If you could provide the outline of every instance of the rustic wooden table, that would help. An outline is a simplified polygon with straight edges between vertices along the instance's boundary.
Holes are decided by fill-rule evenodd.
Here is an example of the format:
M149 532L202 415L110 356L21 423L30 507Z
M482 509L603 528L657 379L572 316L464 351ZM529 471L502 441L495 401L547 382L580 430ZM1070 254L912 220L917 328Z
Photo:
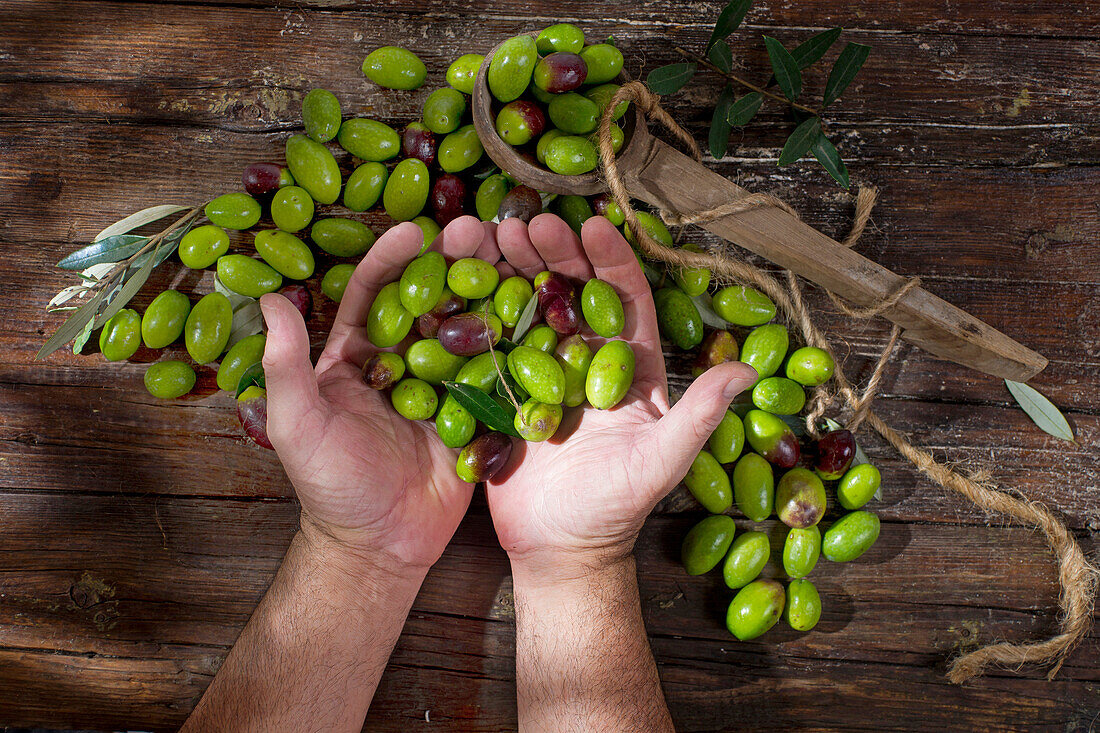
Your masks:
M298 509L277 460L241 437L229 397L219 393L168 405L145 395L140 363L108 365L98 356L61 352L36 365L33 355L60 318L43 314L44 303L65 282L51 264L121 215L153 203L202 201L237 186L243 164L280 157L283 138L298 125L300 96L316 85L336 91L349 112L400 124L417 116L425 93L380 93L358 71L363 55L384 42L405 45L422 55L436 83L458 53L485 50L502 37L564 19L580 23L595 37L614 34L634 75L675 59L673 44L701 48L720 6L713 2L590 3L389 2L238 0L120 4L69 0L0 0L0 725L159 730L178 727L210 680L268 584L295 529ZM903 346L888 371L878 409L891 421L941 457L995 470L997 478L1058 509L1087 550L1094 551L1100 523L1100 246L1100 118L1100 8L1095 3L919 0L799 3L782 0L755 9L733 43L738 61L754 77L766 73L760 33L792 42L833 24L874 49L865 69L836 111L833 124L856 181L880 185L883 196L862 251L1050 357L1050 367L1033 382L1065 409L1080 435L1076 447L1043 435L1011 402L1002 383ZM981 643L1045 636L1055 630L1056 572L1040 537L985 514L927 482L878 440L861 438L886 478L882 538L868 557L815 573L826 610L816 631L800 635L778 628L756 643L737 643L722 626L729 594L714 577L688 578L675 561L680 536L699 514L677 494L648 522L637 551L646 619L672 711L681 729L891 728L1093 730L1100 716L1099 641L1094 634L1073 654L1053 683L1031 668L952 687L943 677L945 658ZM445 556L428 577L383 681L367 723L374 730L506 730L515 727L514 636L508 568L479 498ZM768 111L734 141L717 169L753 189L780 193L827 233L844 232L852 204L814 164L776 170L775 159L789 124ZM866 376L887 328L824 315L852 372ZM674 115L704 139L707 109L719 88L713 77L668 100ZM196 279L165 266L145 292ZM316 316L315 342L321 344L333 311ZM687 383L685 363L672 355L676 389Z

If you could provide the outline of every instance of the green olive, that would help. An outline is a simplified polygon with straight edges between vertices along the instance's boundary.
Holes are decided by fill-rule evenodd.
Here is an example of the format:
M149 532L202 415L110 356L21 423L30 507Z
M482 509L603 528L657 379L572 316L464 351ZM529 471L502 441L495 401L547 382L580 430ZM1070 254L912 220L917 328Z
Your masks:
M706 517L691 528L684 539L681 548L681 562L689 575L700 575L710 571L722 560L734 539L736 525L731 517L719 514Z
M280 189L274 196L270 205L271 217L277 228L283 231L293 233L301 230L307 226L313 218L315 209L314 200L304 188L292 185Z
M249 194L242 192L234 192L217 197L206 205L204 212L206 216L214 225L230 229L242 230L250 228L258 222L261 215L261 208L259 203Z
M306 133L309 137L320 143L325 143L335 137L341 125L342 115L340 104L337 98L330 91L316 87L304 97L302 107L302 118Z
M254 242L257 251L270 266L282 275L291 279L302 280L312 277L315 267L315 260L309 247L299 238L293 234L279 230L267 230L256 233Z
M122 361L131 357L141 345L141 318L137 311L132 309L122 309L109 319L102 328L99 339L99 348L104 357L109 361Z
M279 273L262 261L240 254L223 255L217 262L217 275L222 284L234 292L253 298L258 298L267 293L274 292L282 286L283 278Z
M376 238L374 232L365 224L352 219L335 217L316 220L310 232L310 237L323 251L338 257L356 257L366 252L373 244Z
M483 55L470 53L462 55L450 64L446 73L446 81L453 88L463 93L472 95L476 81L478 71L484 59Z
M466 99L462 93L452 88L440 88L431 93L425 101L422 110L422 119L424 124L431 132L442 135L450 134L460 126L466 110Z
M397 156L401 149L400 137L394 129L379 121L363 118L353 118L344 122L340 128L337 139L342 148L361 160L377 162L388 160Z
M389 177L383 193L383 203L387 214L396 221L408 221L420 214L428 200L430 185L430 176L426 165L418 159L408 158L399 162Z
M177 340L183 333L187 317L190 311L190 301L184 293L176 290L166 290L158 295L150 304L141 319L141 337L147 347L157 349L166 347Z
M414 90L421 86L426 78L427 70L422 61L412 52L404 48L393 46L385 46L374 50L363 60L362 71L365 76L378 85L386 88L398 90Z
M196 382L196 375L194 369L184 362L173 360L153 363L146 371L144 377L144 383L147 390L152 396L162 399L173 399L183 396L192 390Z
M287 165L297 185L306 190L312 199L326 205L334 203L339 197L342 179L338 164L326 146L304 135L293 135L287 140L285 154Z
M388 169L381 162L366 162L356 168L349 176L345 185L343 199L344 204L350 211L363 212L375 205L381 196L389 174Z
M181 239L178 250L178 255L182 263L189 268L199 270L207 268L228 251L230 242L227 232L223 228L211 224L197 227L186 233Z
M449 173L456 173L472 166L482 157L484 150L474 126L470 124L461 127L446 136L440 143L437 156L438 164L443 171Z
M216 379L219 389L234 393L238 386L241 376L248 367L261 361L263 356L266 340L266 335L261 333L245 337L230 348L220 363Z
M355 265L345 263L335 265L327 271L322 280L320 287L323 294L330 299L338 303L341 301L348 283L355 269Z
M205 364L215 361L225 350L230 334L233 312L231 304L227 297L220 293L214 292L205 296L197 302L186 319L184 336L187 350L196 363Z

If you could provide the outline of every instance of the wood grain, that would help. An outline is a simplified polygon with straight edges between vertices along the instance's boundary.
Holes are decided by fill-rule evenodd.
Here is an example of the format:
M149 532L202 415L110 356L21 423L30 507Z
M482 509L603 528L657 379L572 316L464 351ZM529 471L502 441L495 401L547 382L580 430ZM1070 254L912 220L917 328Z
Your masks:
M229 401L204 373L197 396L174 405L151 400L140 387L147 351L123 366L63 351L36 365L33 353L61 320L41 307L66 281L52 263L128 212L161 202L199 203L238 186L241 167L254 160L280 160L285 135L298 128L300 98L314 85L333 89L349 114L372 116L397 126L415 118L432 85L411 93L384 92L364 80L358 66L370 48L393 42L420 52L436 82L452 58L561 19L581 23L593 40L614 33L634 77L677 59L672 46L702 48L721 2L509 3L322 0L217 0L132 3L0 1L0 469L0 726L174 731L209 682L272 577L297 523L297 504L275 457L242 439ZM866 67L829 119L856 182L879 185L882 200L859 250L1051 359L1036 385L1064 409L1078 432L1077 446L1040 433L1013 404L1000 382L903 345L888 369L877 409L917 443L967 467L988 467L1009 485L1056 508L1089 552L1100 534L1100 213L1100 124L1094 108L1100 89L1100 12L1088 3L919 0L802 3L782 0L756 6L731 42L740 70L752 79L768 73L758 35L766 33L790 44L832 24L874 49ZM738 645L723 629L722 613L730 595L717 576L687 577L676 564L678 542L701 511L681 487L661 503L637 545L645 618L678 729L1089 730L1100 716L1095 633L1075 652L1053 684L1031 669L952 687L942 677L946 658L988 640L1038 638L1055 629L1056 571L1039 536L989 517L926 482L876 438L860 434L866 450L884 473L883 537L867 558L814 570L826 606L820 628L806 635L777 629L760 641ZM417 600L366 723L371 731L515 729L514 637L508 569L481 494ZM813 225L834 238L846 233L852 203L815 164L774 167L791 122L767 106L712 168L742 186L783 196ZM855 376L868 375L887 325L837 318L819 291L810 299ZM701 75L665 106L702 141L721 79ZM167 264L134 303L141 309L164 286L202 293L211 282ZM337 260L323 256L309 284L319 307L310 325L315 353L321 348L335 308L319 295L319 275ZM666 353L674 393L690 383L687 355ZM807 94L821 95L824 72L807 73ZM380 233L389 221L374 212L361 218ZM690 238L717 247L719 239L695 229ZM251 237L238 235L233 250L251 252Z

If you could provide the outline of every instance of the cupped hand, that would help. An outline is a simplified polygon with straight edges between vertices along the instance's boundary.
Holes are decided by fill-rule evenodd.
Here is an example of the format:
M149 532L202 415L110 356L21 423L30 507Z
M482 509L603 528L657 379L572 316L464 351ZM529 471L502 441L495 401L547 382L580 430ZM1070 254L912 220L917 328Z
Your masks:
M650 287L633 251L616 229L603 217L591 217L583 226L581 239L559 218L544 213L527 224L511 218L497 226L496 241L509 266L528 279L545 270L557 271L581 283L596 276L614 286L623 301L626 321L619 338L630 343L636 358L635 379L626 397L610 411L588 407L567 410L559 432L548 442L517 444L506 467L487 487L489 504L500 542L514 562L530 562L550 570L575 559L586 565L629 554L642 523L657 502L681 480L734 397L752 384L757 375L751 367L735 362L715 366L695 380L674 407L669 407L666 371ZM585 334L594 351L605 341Z
M355 270L347 286L325 348L315 368L310 362L309 335L299 311L282 295L265 295L260 301L269 330L263 362L268 392L268 433L302 506L302 530L324 533L351 550L425 569L439 558L468 507L473 487L455 476L456 453L442 444L432 423L408 421L393 410L387 393L368 388L361 379L361 367L376 350L368 341L365 324L369 308L381 286L398 279L409 261L419 253L424 236L415 224L405 223L390 229L378 239ZM465 216L450 223L430 247L453 259L475 256L495 263L499 258L492 226Z

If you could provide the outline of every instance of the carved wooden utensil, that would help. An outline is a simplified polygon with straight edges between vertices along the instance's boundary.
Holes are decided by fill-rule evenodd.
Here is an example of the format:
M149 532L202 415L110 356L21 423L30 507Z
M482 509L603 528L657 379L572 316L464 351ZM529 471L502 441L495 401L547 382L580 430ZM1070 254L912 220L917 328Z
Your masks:
M847 248L788 213L773 207L763 207L700 224L706 229L797 274L858 305L869 306L896 292L908 280ZM904 329L901 337L937 356L1003 378L1024 382L1046 367L1047 359L965 312L919 287L911 289L896 305L881 314ZM685 214L709 210L750 193L649 134L643 117L633 104L623 127L626 139L618 157L619 168L630 195L660 208ZM521 182L545 193L592 195L607 190L595 172L574 176L557 175L525 159L495 133L493 99L486 82L488 66L499 45L488 54L478 72L473 95L473 122L485 149L496 164Z

